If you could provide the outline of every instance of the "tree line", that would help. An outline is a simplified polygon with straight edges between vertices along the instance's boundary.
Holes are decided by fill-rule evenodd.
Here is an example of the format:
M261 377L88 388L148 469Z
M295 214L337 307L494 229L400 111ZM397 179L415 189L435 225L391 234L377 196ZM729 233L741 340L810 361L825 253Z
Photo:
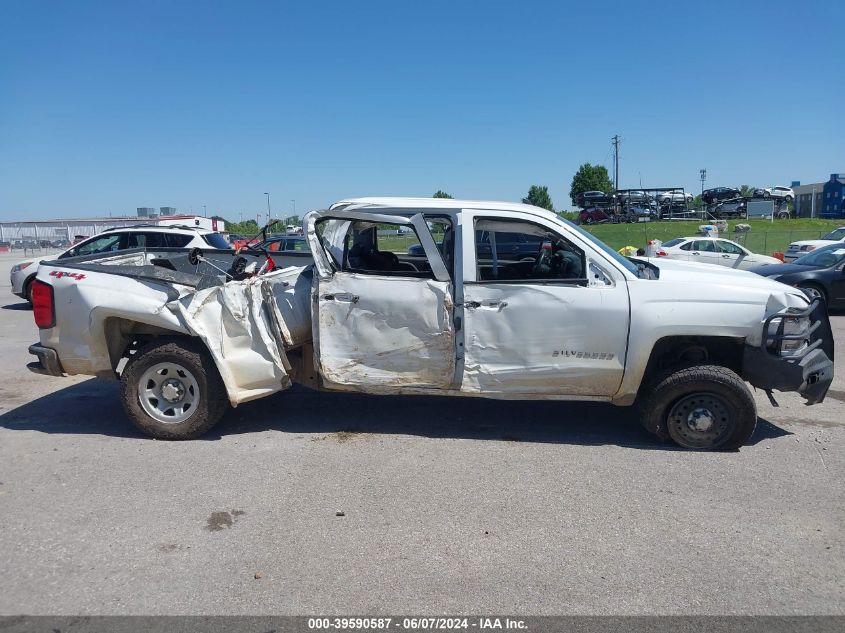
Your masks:
M607 170L604 166L586 163L580 166L573 178L570 189L570 197L574 203L580 194L587 191L601 191L607 194L612 193L614 189ZM531 185L526 196L521 199L523 203L556 212L554 205L547 186L541 185ZM437 198L452 198L453 196L439 189L432 197Z

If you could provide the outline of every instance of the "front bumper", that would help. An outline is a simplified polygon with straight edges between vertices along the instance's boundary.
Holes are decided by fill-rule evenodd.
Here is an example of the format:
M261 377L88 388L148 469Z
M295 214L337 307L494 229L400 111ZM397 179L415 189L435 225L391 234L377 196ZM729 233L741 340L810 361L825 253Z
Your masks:
M812 332L809 338L809 344L803 353L790 356L782 356L768 349L767 342L773 338L769 333L769 319L764 323L762 340L760 346L746 345L743 358L743 378L754 386L767 391L797 392L806 399L808 405L822 403L834 377L834 344L826 307L823 302L816 299L802 315L810 316L811 326L819 324Z
M63 376L65 375L57 354L55 350L36 344L32 344L28 349L29 353L36 356L39 360L27 364L27 368L32 372L44 375L55 376Z

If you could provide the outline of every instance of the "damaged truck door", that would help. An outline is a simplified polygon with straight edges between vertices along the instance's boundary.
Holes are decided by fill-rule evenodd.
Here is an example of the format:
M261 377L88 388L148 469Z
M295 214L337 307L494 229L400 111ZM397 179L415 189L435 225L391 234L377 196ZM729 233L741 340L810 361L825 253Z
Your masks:
M618 389L624 373L629 319L629 301L625 277L594 254L594 250L575 235L565 237L551 224L538 217L530 221L514 218L497 218L479 211L464 214L464 227L474 225L475 238L470 231L464 231L463 252L475 256L464 258L463 289L466 348L462 387L467 392L483 393L611 397ZM529 245L516 250L512 244Z
M332 389L388 393L406 390L447 389L452 385L455 369L455 341L453 289L451 277L423 216L419 214L408 217L347 211L340 216L327 212L309 215L307 230L316 268L312 320L316 366L325 386ZM379 242L391 240L418 241L425 254L424 259L400 256Z

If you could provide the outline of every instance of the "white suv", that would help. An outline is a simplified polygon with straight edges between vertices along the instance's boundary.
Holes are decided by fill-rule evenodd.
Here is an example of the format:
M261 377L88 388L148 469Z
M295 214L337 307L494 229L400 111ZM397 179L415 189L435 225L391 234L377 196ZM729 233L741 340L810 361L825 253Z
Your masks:
M76 244L58 255L26 259L14 265L11 270L11 287L14 294L31 302L30 291L31 282L35 277L41 261L96 254L136 248L159 248L163 247L184 248L198 247L202 248L227 249L232 247L220 233L184 226L135 225L128 227L110 229Z
M763 189L763 197L768 198L780 198L786 200L786 202L791 202L794 200L795 196L793 189L781 186L777 186Z

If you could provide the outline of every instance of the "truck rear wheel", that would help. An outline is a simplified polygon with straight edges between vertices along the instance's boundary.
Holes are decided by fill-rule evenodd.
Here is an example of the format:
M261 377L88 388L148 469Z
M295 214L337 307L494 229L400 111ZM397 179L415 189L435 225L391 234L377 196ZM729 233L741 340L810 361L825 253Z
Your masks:
M141 349L130 359L121 377L121 399L128 417L145 434L160 439L179 440L199 437L212 428L228 409L225 388L213 361L206 352L194 344L169 341L152 343Z
M704 450L736 450L752 436L757 421L756 404L746 385L736 373L724 367L712 365L699 365L665 372L649 387L641 403L641 420L644 428L661 437L669 437L677 444L686 448Z

